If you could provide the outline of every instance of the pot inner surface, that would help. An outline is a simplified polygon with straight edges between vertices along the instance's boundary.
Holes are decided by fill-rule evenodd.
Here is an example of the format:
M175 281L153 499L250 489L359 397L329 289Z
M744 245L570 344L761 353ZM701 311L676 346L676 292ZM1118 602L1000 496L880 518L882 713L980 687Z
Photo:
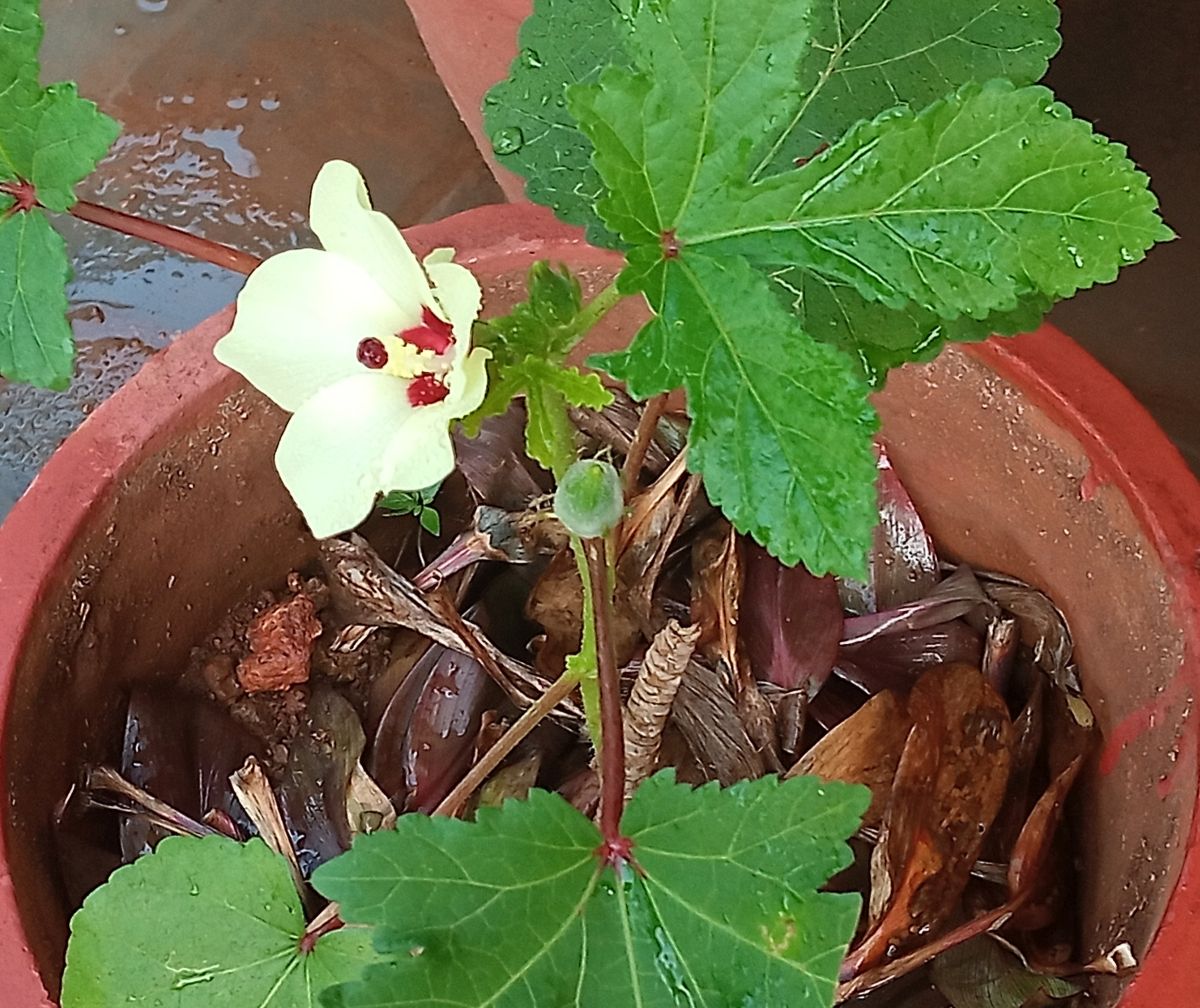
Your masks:
M1017 576L1046 591L1065 611L1076 638L1078 663L1108 749L1091 763L1072 810L1083 879L1080 912L1084 953L1099 953L1127 940L1142 959L1179 872L1195 796L1196 753L1175 742L1191 696L1175 684L1184 648L1165 573L1125 500L1113 487L1090 485L1088 459L1078 443L1019 391L971 354L951 349L934 364L903 369L879 398L888 450L946 556ZM313 560L313 546L274 472L271 457L285 416L232 378L180 411L179 423L123 474L117 493L97 504L58 583L50 587L22 658L6 730L9 864L31 948L49 990L57 991L69 918L50 826L53 811L84 762L111 758L118 747L129 685L179 674L190 650L237 600L283 581L288 571ZM527 263L524 259L492 281L492 301L510 300ZM1118 984L1101 984L1101 1005L1116 1003Z

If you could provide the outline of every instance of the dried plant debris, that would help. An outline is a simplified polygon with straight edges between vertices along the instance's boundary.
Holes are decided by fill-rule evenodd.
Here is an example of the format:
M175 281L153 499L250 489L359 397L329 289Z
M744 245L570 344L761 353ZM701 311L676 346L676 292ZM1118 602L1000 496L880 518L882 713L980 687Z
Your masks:
M630 797L637 786L657 769L663 731L676 695L701 633L699 626L682 627L672 619L660 632L651 644L641 665L626 705L625 715L626 797Z
M325 540L321 543L322 556L335 589L335 597L340 593L345 605L354 612L355 620L366 625L399 626L414 630L445 646L462 653L474 653L471 644L459 630L448 625L444 614L439 614L419 590L387 565L361 537L351 536L349 541ZM503 653L468 622L465 626L475 642L482 646L487 660L485 664L512 701L522 708L528 706L549 687L550 681L536 672L532 667ZM574 729L583 723L582 709L568 697L552 715Z
M892 801L892 791L901 757L912 726L905 703L889 690L875 695L854 714L830 731L793 765L785 776L811 774L826 779L862 784L870 788L873 799L863 819L864 827L877 829Z
M314 642L322 631L313 600L296 584L291 598L279 602L256 617L247 630L249 653L237 666L237 678L243 689L250 693L283 689L308 680Z
M1083 990L1079 984L1059 977L1042 975L1030 968L1016 948L993 935L982 935L957 947L949 949L935 960L932 969L934 983L953 1008L1025 1008L1038 1004L1047 1005L1073 996Z
M733 786L773 774L863 785L872 793L856 842L857 862L836 883L865 897L856 939L842 967L837 999L904 1008L1026 1008L1074 995L1086 973L1128 969L1122 948L1086 963L1073 946L1071 839L1064 809L1094 741L1093 717L1078 693L1069 628L1048 596L1013 578L943 565L886 453L879 453L880 526L866 583L854 584L784 566L714 513L681 451L678 417L648 415L618 396L610 409L581 423L584 440L613 454L646 451L629 467L625 517L615 532L613 630L625 699L626 795L668 767L682 783ZM466 483L475 509L455 508L445 530L450 545L426 563L410 535L395 565L359 536L320 544L325 579L290 576L287 591L238 605L191 661L177 688L135 691L130 703L122 771L96 770L65 806L55 834L62 849L83 850L73 824L89 808L119 809L125 858L153 849L168 833L262 838L289 863L296 889L311 903L307 877L361 836L387 831L411 812L474 817L541 788L557 792L586 816L594 815L601 791L578 693L566 679L543 701L582 637L582 584L564 529L548 510L541 473L521 464L520 430L509 415L484 424L497 458L470 455ZM518 743L507 730L532 726L545 708L551 715Z
M913 723L897 767L891 796L872 863L868 935L847 961L851 976L875 965L940 927L953 912L1004 796L1011 762L1012 728L1004 701L987 684L979 670L965 665L948 665L930 670L919 680L908 701L908 714Z

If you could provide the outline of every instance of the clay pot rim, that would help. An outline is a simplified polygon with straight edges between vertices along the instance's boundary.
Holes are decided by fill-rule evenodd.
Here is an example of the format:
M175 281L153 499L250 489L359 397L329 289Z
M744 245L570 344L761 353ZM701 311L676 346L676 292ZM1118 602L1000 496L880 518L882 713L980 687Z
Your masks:
M211 357L211 347L227 330L234 314L230 305L177 340L91 415L58 449L0 527L0 722L7 723L15 669L40 602L94 508L103 506L128 472L166 436L237 389L241 380ZM1159 558L1174 596L1175 618L1185 634L1185 655L1178 674L1200 692L1200 485L1170 441L1129 391L1078 345L1052 326L1044 325L1035 334L972 345L966 351L1025 393L1049 418L1078 441L1091 462L1090 485L1111 485L1126 498ZM562 224L540 206L504 204L477 208L404 232L417 252L451 244L467 264L520 255L571 261L573 248L598 261L578 230ZM1164 1003L1183 1003L1196 987L1188 952L1200 946L1200 903L1188 891L1200 885L1200 814L1188 828L1187 851L1177 885L1150 950L1121 1002L1122 1008L1155 1008ZM0 981L15 1003L48 1005L35 962L25 944L8 939L0 947ZM7 863L7 827L0 829L0 936L23 933ZM7 774L7 753L0 746L0 775Z

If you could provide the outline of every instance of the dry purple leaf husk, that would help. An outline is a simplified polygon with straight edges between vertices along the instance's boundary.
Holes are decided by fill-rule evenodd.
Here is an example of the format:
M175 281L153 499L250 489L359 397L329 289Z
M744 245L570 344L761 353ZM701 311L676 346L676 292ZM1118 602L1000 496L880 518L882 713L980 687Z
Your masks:
M963 564L922 598L894 609L847 618L841 640L843 646L859 645L877 637L936 626L974 612L983 611L991 615L997 608L985 592L971 569Z
M838 582L844 609L856 615L896 608L925 596L939 581L939 563L934 545L909 494L894 469L883 445L877 443L877 491L879 522L875 529L872 547L867 559L869 576L866 583L844 578Z
M261 744L234 720L226 708L209 700L169 688L136 688L131 695L127 713L121 768L124 778L197 821L211 808L225 812L245 831L251 827L229 784L229 777L242 766L248 754L261 755ZM122 855L127 862L152 849L162 837L169 834L142 815L123 816L120 827Z
M352 839L346 813L351 778L365 747L365 736L358 715L348 701L330 687L322 685L314 688L308 703L305 721L295 736L288 741L288 758L276 788L280 809L303 873L306 878L321 864L348 849Z
M743 557L744 577L739 610L738 640L755 678L786 690L803 689L812 697L816 695L832 671L843 632L843 612L835 580L829 576L817 578L802 566L786 567L756 544L746 541Z
M483 561L522 565L534 562L540 556L552 555L567 545L568 537L565 528L550 512L529 510L512 512L489 505L480 505L476 510L469 525L436 557L414 576L413 583L419 589L428 590L438 587L452 575Z
M406 811L431 811L453 788L471 766L485 711L497 708L504 696L480 663L468 655L439 647L432 649L418 664L392 700L375 736L368 765L369 772L397 807Z
M877 486L879 503L880 523L876 532L876 543L871 562L876 609L891 609L921 598L934 588L939 579L939 564L933 541L925 528L913 501L892 465L885 448L881 445L879 449Z
M979 635L968 625L959 619L935 626L886 634L872 638L860 644L844 646L840 649L834 671L836 676L870 693L886 688L906 692L925 670L934 665L957 662L978 666L983 655L983 646Z

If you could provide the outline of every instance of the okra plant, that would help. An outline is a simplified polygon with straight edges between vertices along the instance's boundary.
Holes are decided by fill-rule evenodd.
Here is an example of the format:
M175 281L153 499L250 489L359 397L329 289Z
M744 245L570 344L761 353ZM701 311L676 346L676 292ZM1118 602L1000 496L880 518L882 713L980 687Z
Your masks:
M557 510L574 536L590 614L582 651L562 673L582 689L604 784L598 826L553 793L480 810L474 822L406 814L315 871L310 885L337 906L339 927L312 929L285 861L257 840L169 838L91 895L74 918L62 998L66 1008L151 1004L410 1006L692 1005L829 1006L859 913L859 897L820 890L851 859L847 839L867 804L864 789L803 778L688 788L659 773L625 802L618 673L604 647L605 539L622 509L605 462L579 463L568 407L603 408L612 398L597 373L620 380L638 400L682 388L690 421L686 463L733 525L790 566L860 576L876 521L873 392L894 366L931 359L946 343L1033 330L1054 301L1104 281L1169 237L1146 179L1126 155L1037 84L1059 43L1053 0L535 0L511 73L484 98L484 118L500 163L526 177L528 196L625 258L614 284L585 303L576 279L546 263L532 270L528 299L503 317L479 320L479 284L445 249L418 262L393 224L371 208L362 179L344 162L328 164L314 187L310 221L324 248L286 252L253 269L218 355L293 414L276 456L280 474L318 537L357 526L383 492L426 521L426 490L453 471L452 423L471 431L519 397L527 406L527 452L558 481ZM52 215L73 210L73 190L117 136L117 126L66 84L41 87L36 61L41 32L33 0L0 0L0 370L9 379L62 387L72 374L64 285L70 267ZM626 349L568 368L565 358L618 301L640 299L652 316ZM145 224L145 237L176 240Z

